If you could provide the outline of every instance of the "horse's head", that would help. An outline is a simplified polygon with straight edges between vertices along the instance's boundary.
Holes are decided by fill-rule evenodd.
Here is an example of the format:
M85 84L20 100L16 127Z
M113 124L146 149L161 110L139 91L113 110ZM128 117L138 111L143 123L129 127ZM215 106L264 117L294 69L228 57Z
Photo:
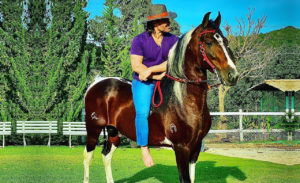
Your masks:
M190 48L194 55L196 55L197 65L199 65L201 69L207 69L211 71L215 71L216 74L221 76L222 79L222 83L231 86L236 84L239 75L237 69L235 65L235 60L231 50L228 45L228 40L223 35L219 27L221 22L221 16L219 12L218 17L214 20L209 20L210 11L204 17L202 23L194 31L191 38L190 44Z

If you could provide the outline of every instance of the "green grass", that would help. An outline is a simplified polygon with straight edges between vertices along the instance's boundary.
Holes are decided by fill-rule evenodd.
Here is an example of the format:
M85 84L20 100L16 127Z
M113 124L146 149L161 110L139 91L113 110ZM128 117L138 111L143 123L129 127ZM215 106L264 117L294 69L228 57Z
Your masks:
M0 183L7 183L78 183L82 182L83 176L83 146L72 148L61 146L53 146L49 148L45 146L38 146L18 147L8 146L0 150ZM283 165L260 161L238 158L234 158L217 155L202 153L196 167L196 182L221 183L250 182L256 183L260 182L265 183L274 183L278 182L287 183L300 182L300 165L290 166ZM171 183L178 182L178 175L175 160L174 152L169 150L155 149L151 150L156 165L150 168L145 168L141 160L140 149L119 148L115 153L112 162L112 167L115 183L133 183L137 182L148 183ZM94 159L90 171L90 183L96 182L100 183L105 182L105 174L100 152L102 148L97 148L94 154Z

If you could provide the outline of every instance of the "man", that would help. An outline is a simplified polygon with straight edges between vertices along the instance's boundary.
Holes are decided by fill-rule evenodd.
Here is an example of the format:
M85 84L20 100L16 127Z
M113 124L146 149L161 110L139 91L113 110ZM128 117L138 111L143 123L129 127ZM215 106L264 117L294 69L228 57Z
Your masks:
M134 72L132 86L133 98L136 114L135 122L136 128L137 144L141 146L143 161L146 167L150 167L154 165L148 146L148 135L149 131L148 126L148 118L150 110L151 100L156 80L161 80L165 74L169 50L175 44L178 39L175 35L170 34L170 17L165 5L161 4L156 4L151 7L147 21L147 26L146 31L136 36L132 41L131 54L131 64Z

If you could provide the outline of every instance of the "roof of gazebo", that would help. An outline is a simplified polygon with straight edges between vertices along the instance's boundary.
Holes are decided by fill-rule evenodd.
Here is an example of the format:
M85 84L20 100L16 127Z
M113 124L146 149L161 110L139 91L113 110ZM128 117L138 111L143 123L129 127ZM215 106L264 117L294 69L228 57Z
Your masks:
M279 79L275 80L265 80L264 82L254 86L249 89L248 90L248 91L252 90L267 91L284 91L282 92L288 91L292 91L296 92L300 90L300 79Z

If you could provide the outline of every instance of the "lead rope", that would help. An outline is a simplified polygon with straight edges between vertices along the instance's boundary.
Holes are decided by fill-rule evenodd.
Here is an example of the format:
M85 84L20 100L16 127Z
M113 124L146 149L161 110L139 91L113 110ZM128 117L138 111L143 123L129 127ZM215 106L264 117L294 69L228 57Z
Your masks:
M211 68L214 72L217 77L218 81L219 82L221 81L217 72L216 68L208 58L206 54L205 55L205 50L203 46L202 42L200 39L203 34L210 33L215 33L215 30L206 30L208 31L204 31L199 34L199 43L200 51L203 57L203 59ZM152 96L152 106L157 108L162 105L163 100L163 96L161 91L160 82L161 81L157 81L155 87L154 92ZM200 78L199 78L195 80L189 80L180 78L176 78L166 73L165 76L175 81L181 82L184 83L192 83L199 84L205 82L209 81L207 80L203 80ZM160 100L158 104L155 104L155 96L157 89L159 92ZM217 87L222 83L219 83L217 84L211 85L207 84L208 88L209 89L211 89L213 87Z
M152 96L152 106L156 108L157 108L162 104L163 100L163 96L161 91L160 82L161 81L157 81L155 87L154 92ZM160 98L160 102L157 104L155 104L155 95L158 88Z
M155 85L154 91L152 97L152 106L156 108L160 107L163 101L163 95L161 90L161 86L160 85L161 81L157 81ZM201 78L194 80L189 80L178 78L176 78L170 75L166 74L165 75L165 76L175 81L177 81L183 83L191 83L198 84L203 83L209 81L207 80L202 80ZM156 92L158 89L160 100L158 104L155 104L155 100ZM208 89L211 89L213 87L217 87L221 84L219 83L217 84L211 85L207 84ZM219 77L216 72L217 72L215 68L214 70L217 76L219 82Z

